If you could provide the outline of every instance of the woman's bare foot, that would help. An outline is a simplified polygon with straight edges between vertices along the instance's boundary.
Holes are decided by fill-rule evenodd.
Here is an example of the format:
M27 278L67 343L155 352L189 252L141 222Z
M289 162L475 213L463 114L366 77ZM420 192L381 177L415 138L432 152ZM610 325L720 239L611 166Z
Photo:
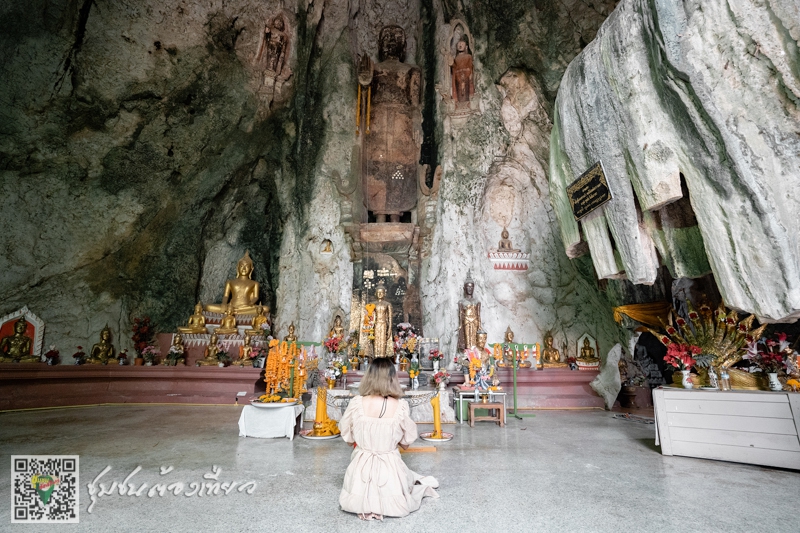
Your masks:
M360 519L365 521L378 520L382 521L383 520L383 516L378 514L372 513L359 513L358 516Z

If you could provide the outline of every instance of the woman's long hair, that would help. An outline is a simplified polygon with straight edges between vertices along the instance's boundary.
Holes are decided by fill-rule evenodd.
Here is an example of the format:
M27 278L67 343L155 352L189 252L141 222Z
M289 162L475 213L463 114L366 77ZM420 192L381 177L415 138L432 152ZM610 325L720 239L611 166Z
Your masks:
M391 359L383 357L374 359L370 365L359 386L359 395L364 396L374 395L386 397L389 396L399 399L403 396L403 392L397 379L394 364Z

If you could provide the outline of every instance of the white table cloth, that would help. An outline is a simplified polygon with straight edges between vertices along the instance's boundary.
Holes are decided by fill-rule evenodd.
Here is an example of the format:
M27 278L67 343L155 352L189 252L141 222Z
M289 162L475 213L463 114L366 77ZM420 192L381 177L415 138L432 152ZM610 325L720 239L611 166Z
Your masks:
M239 435L247 437L270 438L287 437L292 441L297 418L303 412L304 407L301 403L277 408L260 408L249 405L244 406L239 420Z

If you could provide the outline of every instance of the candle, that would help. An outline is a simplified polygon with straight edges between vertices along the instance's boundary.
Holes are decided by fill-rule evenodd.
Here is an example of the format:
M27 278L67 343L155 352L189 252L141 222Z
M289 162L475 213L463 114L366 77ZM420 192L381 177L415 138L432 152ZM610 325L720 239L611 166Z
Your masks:
M440 402L440 398L438 392L431 400L431 404L433 412L434 427L434 431L430 438L437 439L442 439L441 425Z
M327 394L327 390L322 387L318 387L317 392L317 401L315 417L315 423L322 423L327 421L327 404L326 400Z

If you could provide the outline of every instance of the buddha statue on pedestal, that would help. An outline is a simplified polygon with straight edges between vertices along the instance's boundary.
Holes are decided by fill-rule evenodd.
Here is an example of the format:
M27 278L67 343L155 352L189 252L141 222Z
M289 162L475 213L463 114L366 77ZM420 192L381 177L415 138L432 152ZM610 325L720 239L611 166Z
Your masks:
M203 315L203 310L202 305L199 301L194 308L194 313L190 316L187 326L182 326L177 328L178 332L185 334L205 334L208 332L205 324L205 318Z
M100 342L94 344L89 355L89 359L85 362L88 364L107 364L109 360L115 359L115 349L111 342L111 332L107 324L100 334Z
M263 325L268 325L268 320L265 311L265 306L257 305L256 308L256 315L253 319L251 326L252 328L245 331L246 337L254 336L263 337L265 332ZM270 309L267 306L266 309Z
M256 309L255 305L259 298L259 283L251 279L253 268L253 263L247 251L243 257L237 262L237 277L226 281L222 304L212 304L206 305L206 310L210 312L221 313L226 313L228 305L231 305L235 314L256 314Z
M567 363L562 362L559 350L553 347L553 336L549 331L545 336L544 342L545 346L542 351L542 366L545 368L563 368L568 366Z
M284 338L283 340L288 343L293 343L297 342L297 337L295 334L296 328L293 322L289 325L288 329L288 333Z
M196 362L196 366L216 366L220 363L216 355L222 350L218 344L218 336L213 332L210 337L209 343L204 352L204 358Z
M374 313L375 318L374 329L374 348L373 353L375 358L382 357L390 357L394 356L393 349L392 306L384 300L386 293L384 283L380 281L376 289L376 299Z
M514 249L512 243L509 238L509 234L505 226L501 234L501 239L498 244L498 248L497 251L500 252L515 253L520 252L520 249Z
M600 359L595 356L595 350L590 346L590 342L589 338L584 338L583 345L580 352L580 357L579 355L578 360L582 362L594 364L599 363Z
M243 345L239 347L239 358L234 364L240 366L251 365L252 363L251 355L253 350L251 336L245 336L244 343Z
M229 304L225 315L222 320L220 325L215 331L216 334L220 335L228 335L237 334L238 330L236 326L236 319L233 313L233 306Z
M14 325L14 334L4 337L0 342L0 362L14 362L29 363L40 362L40 357L31 354L32 339L25 335L27 327L27 322L23 315Z
M473 298L474 286L470 271L464 284L464 297L460 300L458 305L459 319L458 344L457 349L461 352L472 347L477 345L477 332L481 328L480 307L480 303Z

